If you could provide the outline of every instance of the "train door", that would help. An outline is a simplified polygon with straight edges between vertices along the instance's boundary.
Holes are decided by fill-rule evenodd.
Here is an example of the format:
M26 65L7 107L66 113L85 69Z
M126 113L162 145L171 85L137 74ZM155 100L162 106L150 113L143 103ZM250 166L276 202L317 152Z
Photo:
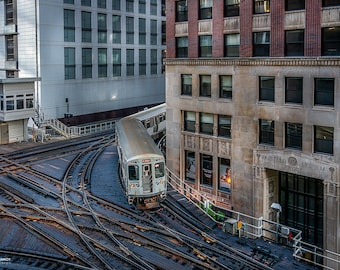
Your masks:
M143 173L142 178L143 192L152 192L152 175L151 164L143 164L142 167L142 171Z

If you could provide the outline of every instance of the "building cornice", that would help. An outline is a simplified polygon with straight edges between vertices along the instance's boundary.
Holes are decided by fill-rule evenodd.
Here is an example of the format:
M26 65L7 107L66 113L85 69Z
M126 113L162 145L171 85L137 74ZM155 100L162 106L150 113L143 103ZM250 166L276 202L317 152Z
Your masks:
M174 65L199 66L340 66L340 57L304 57L302 58L168 58L164 59L164 64L169 66Z

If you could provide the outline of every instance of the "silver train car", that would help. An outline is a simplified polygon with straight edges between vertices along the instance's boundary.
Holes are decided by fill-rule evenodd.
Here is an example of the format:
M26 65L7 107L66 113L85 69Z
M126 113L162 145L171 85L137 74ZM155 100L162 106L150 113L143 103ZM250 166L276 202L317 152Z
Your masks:
M167 184L165 170L165 160L162 153L148 133L142 123L137 119L133 117L124 117L116 123L116 140L119 158L119 163L121 175L121 181L129 203L134 204L140 209L150 209L159 206L159 202L165 199L167 190Z

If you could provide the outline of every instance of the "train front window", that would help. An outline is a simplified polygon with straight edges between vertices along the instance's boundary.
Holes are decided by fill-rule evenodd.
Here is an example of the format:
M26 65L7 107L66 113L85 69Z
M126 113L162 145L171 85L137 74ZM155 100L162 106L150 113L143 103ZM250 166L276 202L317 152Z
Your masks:
M129 165L128 169L129 171L129 180L139 180L139 169L138 165Z
M158 163L155 163L155 177L157 178L164 177L164 163L162 162Z

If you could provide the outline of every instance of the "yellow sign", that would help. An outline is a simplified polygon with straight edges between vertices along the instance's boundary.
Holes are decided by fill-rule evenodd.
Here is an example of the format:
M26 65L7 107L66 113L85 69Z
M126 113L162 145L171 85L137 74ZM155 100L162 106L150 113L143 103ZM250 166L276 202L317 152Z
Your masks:
M241 220L240 219L237 223L237 227L239 231L242 227L242 225L243 225Z

